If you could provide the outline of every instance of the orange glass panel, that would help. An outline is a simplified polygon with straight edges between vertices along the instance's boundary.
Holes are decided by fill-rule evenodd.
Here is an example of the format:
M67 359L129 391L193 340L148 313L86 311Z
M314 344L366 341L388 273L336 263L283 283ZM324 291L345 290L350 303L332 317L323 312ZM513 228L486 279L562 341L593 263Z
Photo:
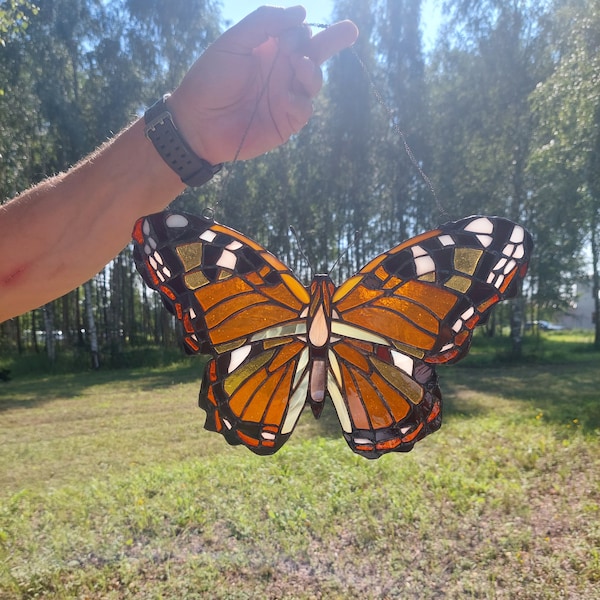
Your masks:
M267 377L266 370L261 368L260 370L256 371L243 382L230 396L229 405L232 411L236 416L241 417L247 406L251 398L266 379ZM225 382L227 388L227 379Z
M371 307L357 308L344 314L344 319L349 322L363 327L367 327L372 331L381 335L386 338L395 340L421 348L430 349L435 345L435 337L424 332L402 317L394 315L388 311Z
M228 298L244 293L255 291L241 277L233 277L231 278L199 289L195 292L195 296L203 309L206 311Z
M456 295L446 290L438 288L434 288L426 283L418 281L409 281L401 287L398 292L399 294L424 305L428 306L440 318L444 318L455 304L457 300Z
M477 308L477 310L481 313L485 312L487 310L500 300L500 296L498 294L494 294L492 297L485 301L480 304Z
M371 429L371 424L360 397L360 395L352 379L349 371L344 364L342 366L343 383L344 385L343 393L353 424L354 428L361 429Z
M268 405L275 393L279 385L284 374L282 371L268 376L264 383L246 406L241 416L245 421L249 421L257 423L261 423Z
M231 317L216 327L209 331L210 337L213 344L218 344L230 341L273 326L281 325L288 321L294 320L297 316L296 312L274 305L264 304L253 306Z
M373 428L380 428L387 427L393 424L393 420L388 409L383 403L381 398L375 389L374 385L378 387L375 381L370 381L358 372L354 371L354 375L356 379L360 396L361 396Z
M393 417L396 422L400 422L409 412L410 406L406 400L398 393L399 392L387 383L378 373L374 373L371 379L373 384L385 398Z
M289 404L289 398L288 394L291 387L294 371L293 367L286 370L284 375L280 382L279 386L275 393L271 398L264 420L265 428L270 425L275 426L278 432L283 422L284 415Z
M239 431L236 431L236 434L242 442L248 446L257 447L260 445L260 441L247 435Z
M378 306L386 308L416 323L420 328L425 329L437 335L439 328L439 322L437 318L422 307L409 301L394 296L381 298L374 302L372 306Z
M392 450L401 444L402 440L399 438L393 438L376 444L376 449L382 451L388 451Z
M281 347L275 355L272 361L268 367L268 371L272 373L288 362L304 348L305 344L298 342L293 342Z
M362 371L368 373L370 369L369 364L364 355L357 351L347 344L343 343L335 344L334 350L336 354Z
M505 293L508 287L517 273L517 269L515 269L509 273L505 278L499 289L500 289L500 292Z
M205 317L206 324L210 328L216 327L217 325L233 315L241 311L246 310L251 306L259 305L269 300L259 293L245 293L228 299L218 305L212 309L206 312Z
M335 309L339 312L344 312L357 306L366 304L382 296L383 292L379 290L371 290L363 286L359 285L353 289L344 297L340 301L336 303L336 300L339 296L339 292L344 286L334 294L333 298L335 305Z
M414 431L408 434L403 438L402 437L402 441L406 443L407 442L413 441L418 435L421 431L423 427L422 423L416 427Z

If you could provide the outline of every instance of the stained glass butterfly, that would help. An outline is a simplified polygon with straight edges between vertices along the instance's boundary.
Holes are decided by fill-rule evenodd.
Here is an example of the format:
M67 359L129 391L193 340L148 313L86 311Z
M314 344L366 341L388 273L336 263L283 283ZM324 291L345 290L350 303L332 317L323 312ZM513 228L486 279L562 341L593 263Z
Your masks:
M187 352L211 354L201 386L199 405L207 412L206 429L221 432L230 444L243 444L259 455L275 453L289 438L306 403L318 418L327 395L333 402L344 436L352 451L371 459L387 452L411 450L415 443L441 426L441 396L434 365L454 362L466 356L475 326L486 321L494 304L515 294L526 271L533 243L527 230L503 218L475 216L452 222L405 242L376 257L338 288L327 275L316 275L308 289L299 282L290 269L260 245L239 232L201 216L167 211L140 219L134 227L134 258L146 284L160 292L163 302L182 324Z

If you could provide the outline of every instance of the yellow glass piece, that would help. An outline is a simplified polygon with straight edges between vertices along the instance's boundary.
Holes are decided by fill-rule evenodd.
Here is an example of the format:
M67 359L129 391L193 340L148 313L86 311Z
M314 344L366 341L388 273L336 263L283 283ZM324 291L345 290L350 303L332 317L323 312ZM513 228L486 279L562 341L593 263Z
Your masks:
M436 276L435 272L431 272L423 275L419 277L418 278L419 281L428 282L434 283L436 280Z
M463 293L467 292L471 285L471 280L465 277L455 275L448 280L445 284L446 287L456 290Z
M227 343L221 344L215 347L215 351L220 354L234 350L244 345L247 341L244 337L242 339Z
M328 355L330 371L334 374L336 382L336 386L341 386L342 383L341 376L340 366L335 353L329 350Z
M483 254L483 250L466 248L456 248L454 256L454 265L456 270L466 274L473 275L480 259Z
M287 337L306 334L306 321L300 322L292 322L292 323L280 326L275 326L258 332L252 335L250 339L253 341L266 340L266 339Z
M393 344L396 349L405 354L421 359L424 357L424 351L418 349L408 345L403 344L399 342L394 341Z
M239 367L229 376L224 380L224 391L230 396L243 384L245 380L262 367L272 358L274 351L269 351L261 354L248 361L246 364Z
M229 270L221 269L218 276L218 280L221 281L228 279L234 274Z
M332 299L334 303L338 301L342 298L355 287L362 280L362 276L357 275L349 279L338 288L335 292Z
M282 273L281 276L283 281L287 287L296 297L302 304L308 304L310 300L310 296L305 287L296 279L288 273Z
M332 321L331 328L332 334L336 334L343 337L351 338L369 342L387 345L387 340L384 338L374 333L359 327L337 321Z
M328 375L328 392L334 405L342 428L345 433L352 433L352 426L349 414L344 401L344 398L340 389L340 385L330 372Z
M186 274L184 277L184 280L187 287L192 290L196 290L208 284L210 282L203 273L202 271L197 271L195 272Z
M185 271L189 271L193 269L198 268L201 264L203 252L203 245L201 242L197 242L179 246L176 249L178 255L185 270Z
M423 391L420 385L397 368L381 360L375 356L371 356L371 360L384 378L386 380L405 397L415 404L421 403L423 395Z
M285 337L283 338L267 339L263 342L263 346L265 349L269 349L290 343L294 341L292 337Z

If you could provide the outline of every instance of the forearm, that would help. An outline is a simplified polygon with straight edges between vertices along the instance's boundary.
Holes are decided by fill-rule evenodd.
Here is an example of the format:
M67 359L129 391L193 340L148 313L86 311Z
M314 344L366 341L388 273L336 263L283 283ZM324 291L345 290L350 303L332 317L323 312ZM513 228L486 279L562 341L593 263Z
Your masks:
M138 121L70 171L45 181L0 208L0 291L0 321L37 307L69 291L102 269L129 241L133 224L140 215L161 210L184 189L184 185L162 160L143 133L143 123Z

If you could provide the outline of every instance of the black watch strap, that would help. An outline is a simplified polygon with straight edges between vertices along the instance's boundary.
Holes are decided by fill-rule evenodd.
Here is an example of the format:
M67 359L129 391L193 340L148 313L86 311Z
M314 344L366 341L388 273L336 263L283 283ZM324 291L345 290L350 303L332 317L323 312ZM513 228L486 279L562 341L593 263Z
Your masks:
M167 109L166 100L169 95L165 96L149 108L144 115L145 127L144 131L147 138L151 140L155 148L163 159L179 176L186 185L193 187L199 187L211 179L222 168L222 164L214 165L196 155L180 134L174 123L172 115Z

